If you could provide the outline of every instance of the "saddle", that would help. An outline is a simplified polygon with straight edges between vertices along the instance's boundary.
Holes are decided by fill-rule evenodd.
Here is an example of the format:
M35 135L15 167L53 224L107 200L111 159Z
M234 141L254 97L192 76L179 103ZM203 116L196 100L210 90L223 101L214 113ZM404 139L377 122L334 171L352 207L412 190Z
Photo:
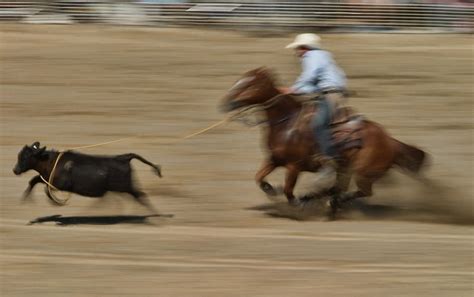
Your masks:
M332 137L332 144L337 152L342 152L349 149L356 148L362 148L363 145L361 132L365 118L363 115L357 114L351 107L343 106L337 109L330 125ZM300 116L295 125L298 130L303 131L312 126L312 121L317 110L316 104L309 104L304 106ZM313 127L308 130L313 132Z
M356 113L351 107L344 106L337 109L330 125L332 137L332 144L337 152L342 152L349 149L358 148L362 148L363 144L362 139L362 132L363 125L365 118L364 116Z

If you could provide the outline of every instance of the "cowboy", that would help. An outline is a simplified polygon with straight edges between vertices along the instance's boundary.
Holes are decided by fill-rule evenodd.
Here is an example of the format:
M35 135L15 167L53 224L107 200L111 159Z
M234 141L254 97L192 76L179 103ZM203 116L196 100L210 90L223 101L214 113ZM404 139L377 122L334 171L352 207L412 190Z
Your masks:
M299 95L310 95L319 99L319 106L318 111L314 118L313 123L316 139L322 153L315 156L316 161L323 165L322 174L326 175L334 173L337 165L335 161L336 153L331 144L331 135L330 124L337 109L341 105L345 103L346 78L344 73L337 65L328 51L321 49L320 36L310 33L298 34L294 41L285 47L287 48L294 49L295 53L301 60L302 70L301 74L292 87L288 88L279 88L283 93Z

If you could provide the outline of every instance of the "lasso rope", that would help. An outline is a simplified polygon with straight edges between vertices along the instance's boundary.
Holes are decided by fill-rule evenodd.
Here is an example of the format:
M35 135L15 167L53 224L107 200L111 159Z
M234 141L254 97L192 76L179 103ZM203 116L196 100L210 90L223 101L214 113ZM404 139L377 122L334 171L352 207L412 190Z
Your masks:
M70 192L66 199L60 199L53 194L52 189L57 190L58 190L52 183L54 182L53 181L55 170L60 159L64 153L65 152L60 152L56 159L53 167L49 177L49 179L47 182L40 174L41 179L49 186L47 188L50 199L54 201L56 204L61 205L65 205L70 198L71 195Z
M184 136L175 140L168 142L170 144L178 142L204 133L234 119L240 119L243 114L245 117L245 113L253 113L253 110L258 109L264 110L269 108L276 104L280 99L287 94L279 94L264 102L266 103L253 105L242 109L234 114L228 116L222 120L205 128L193 133ZM50 198L57 204L62 206L66 204L70 198L70 192L67 198L63 199L58 198L53 194L53 190L59 191L59 189L53 185L53 182L55 171L61 157L63 156L64 152L60 152L57 157L54 164L49 177L47 181L43 176L40 175L40 178L47 184L47 188ZM119 139L101 143L90 145L75 147L68 150L84 149L101 146L126 140L135 138L139 138L141 136L133 136ZM259 123L255 124L258 125Z
M64 151L59 153L56 159L50 174L50 175L47 181L41 174L40 177L47 185L47 188L50 198L57 204L62 206L66 204L70 198L71 194L69 193L68 197L64 199L60 199L53 194L53 190L59 191L59 189L53 185L53 182L55 171L60 159L65 152ZM172 144L204 133L221 125L235 118L240 112L236 113L238 114L231 115L222 120L196 132L189 134L175 140L168 142L168 144ZM137 138L141 136L133 136L131 137L123 138L111 141L91 145L75 147L68 150L84 149L101 146L122 141L134 138Z

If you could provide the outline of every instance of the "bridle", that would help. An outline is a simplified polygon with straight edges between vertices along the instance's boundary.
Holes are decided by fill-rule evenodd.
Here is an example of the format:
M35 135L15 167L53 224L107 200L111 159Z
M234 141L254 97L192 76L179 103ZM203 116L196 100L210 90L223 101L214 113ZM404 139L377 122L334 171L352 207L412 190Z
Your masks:
M276 121L271 121L267 119L266 120L254 121L253 122L247 119L246 116L254 114L258 112L267 110L275 105L280 101L282 97L287 96L287 94L280 93L272 97L263 103L253 104L242 109L237 112L236 114L232 115L232 119L239 121L249 126L256 126L265 123L273 124L273 125L282 123L290 119L291 115L288 115Z
M259 104L262 108L264 110L266 110L274 106L283 96L287 96L287 94L281 93L274 96L268 100L263 103Z

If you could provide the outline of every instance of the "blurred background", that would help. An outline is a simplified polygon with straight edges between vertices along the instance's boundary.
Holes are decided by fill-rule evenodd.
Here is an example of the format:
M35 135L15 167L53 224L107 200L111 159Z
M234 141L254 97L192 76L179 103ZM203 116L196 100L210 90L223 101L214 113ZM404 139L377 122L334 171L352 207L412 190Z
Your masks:
M18 21L24 23L94 23L161 26L207 26L237 29L253 29L273 31L277 29L313 29L329 31L360 31L413 29L434 30L448 32L471 32L473 27L473 17L472 0L425 0L403 1L380 0L366 1L353 0L343 1L284 1L272 0L250 1L193 1L179 0L99 1L53 1L40 0L36 1L0 1L0 18L4 21Z
M0 173L0 296L406 296L473 296L473 276L473 39L474 9L472 1L172 1L0 1L1 140ZM217 107L225 93L244 72L264 65L273 68L281 85L291 85L300 72L300 61L284 47L300 32L319 33L324 48L330 51L348 76L352 107L370 119L380 123L396 138L428 151L432 160L421 181L395 171L374 186L374 196L353 205L335 222L324 222L318 206L303 213L286 206L284 196L272 202L256 187L253 177L266 153L261 141L265 127L251 129L234 121L184 141L179 139L224 119ZM137 135L141 137L81 151L90 154L117 154L134 152L162 166L164 178L159 180L147 166L133 162L137 182L158 210L176 215L171 219L149 219L152 224L84 225L61 227L50 224L26 226L27 221L42 216L58 214L75 216L141 214L148 212L125 197L112 193L99 200L73 195L66 207L51 206L40 185L34 189L32 203L19 203L33 171L17 177L12 172L20 148L37 140L50 149L63 150ZM314 188L317 174L304 174L295 189L298 196ZM268 178L274 185L283 184L283 170L278 170Z

